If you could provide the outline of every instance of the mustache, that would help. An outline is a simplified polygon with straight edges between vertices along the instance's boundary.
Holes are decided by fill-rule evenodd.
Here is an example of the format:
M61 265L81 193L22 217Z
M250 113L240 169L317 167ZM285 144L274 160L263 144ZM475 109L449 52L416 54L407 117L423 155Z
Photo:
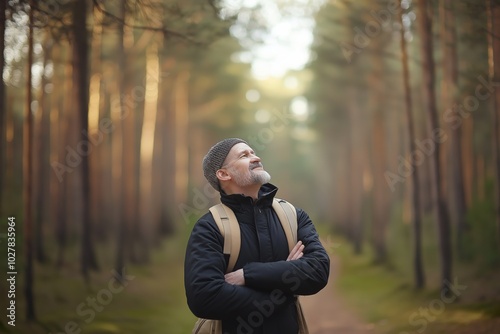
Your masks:
M257 162L255 163L251 163L249 167L250 167L250 170L252 170L258 167L259 167L263 168L263 164L261 162Z

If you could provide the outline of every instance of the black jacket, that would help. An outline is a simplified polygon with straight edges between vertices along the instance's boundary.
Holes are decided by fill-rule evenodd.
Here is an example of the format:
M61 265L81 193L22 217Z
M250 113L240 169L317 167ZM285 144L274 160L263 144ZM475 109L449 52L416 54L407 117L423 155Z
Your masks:
M329 258L308 215L302 209L297 209L298 237L305 245L304 255L300 260L286 261L289 253L287 240L278 217L272 208L272 202L277 190L275 186L268 184L261 186L258 200L254 203L251 198L240 195L221 195L221 201L233 210L240 225L241 233L241 249L234 270L244 268L245 286L234 286L225 282L224 278L229 258L223 254L223 238L211 214L207 213L197 221L193 229L187 247L185 261L185 286L188 305L193 313L198 317L212 319L221 319L223 323L223 334L249 333L258 334L294 334L298 332L296 311L294 303L296 295L309 295L317 293L327 284L329 273Z

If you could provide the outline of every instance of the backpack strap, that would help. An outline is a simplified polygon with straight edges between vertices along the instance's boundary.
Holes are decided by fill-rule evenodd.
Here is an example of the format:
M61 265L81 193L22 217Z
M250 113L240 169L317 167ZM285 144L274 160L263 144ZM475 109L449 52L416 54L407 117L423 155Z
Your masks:
M224 244L223 253L229 255L229 261L226 273L228 273L232 271L239 255L241 243L240 227L232 209L221 203L213 206L209 209L224 239Z
M232 272L239 255L241 243L240 227L234 213L230 208L220 202L219 204L213 206L209 209L224 239L223 253L230 256L226 273ZM290 251L291 251L297 242L297 230L298 226L297 221L297 215L295 207L285 200L274 198L272 206L279 219L285 233Z
M288 243L290 252L297 242L297 232L298 228L297 219L297 215L296 210L294 206L288 202L282 199L274 198L272 206L278 216L284 230Z

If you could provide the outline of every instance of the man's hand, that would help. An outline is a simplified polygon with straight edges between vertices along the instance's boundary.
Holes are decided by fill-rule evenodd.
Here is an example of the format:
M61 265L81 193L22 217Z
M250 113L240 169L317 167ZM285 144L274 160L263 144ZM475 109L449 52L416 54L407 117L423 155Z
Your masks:
M225 274L225 281L231 285L235 285L244 286L245 284L244 272L243 269L238 269L238 270ZM304 246L301 241L300 242L299 240L290 253L286 261L290 261L300 259L303 255Z
M244 286L245 284L244 274L243 269L238 269L238 270L231 272L225 275L225 281L230 284L233 285L237 285Z
M300 240L299 240L290 253L287 259L287 261L295 260L300 259L303 255L304 246Z

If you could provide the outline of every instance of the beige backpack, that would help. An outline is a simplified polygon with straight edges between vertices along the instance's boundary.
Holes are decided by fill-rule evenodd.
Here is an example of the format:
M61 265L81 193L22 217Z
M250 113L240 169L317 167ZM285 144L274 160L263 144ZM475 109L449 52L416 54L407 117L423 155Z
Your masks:
M239 225L233 211L225 205L221 203L213 206L209 209L224 239L223 254L229 254L229 261L226 273L232 272L238 258L241 244L241 238ZM297 242L297 218L296 211L293 205L284 200L274 198L272 206L280 221L285 232L289 248L290 252ZM199 318L196 323L194 328L191 334L222 334L222 321L216 320ZM296 304L298 316L299 334L309 334L304 315L298 297Z

